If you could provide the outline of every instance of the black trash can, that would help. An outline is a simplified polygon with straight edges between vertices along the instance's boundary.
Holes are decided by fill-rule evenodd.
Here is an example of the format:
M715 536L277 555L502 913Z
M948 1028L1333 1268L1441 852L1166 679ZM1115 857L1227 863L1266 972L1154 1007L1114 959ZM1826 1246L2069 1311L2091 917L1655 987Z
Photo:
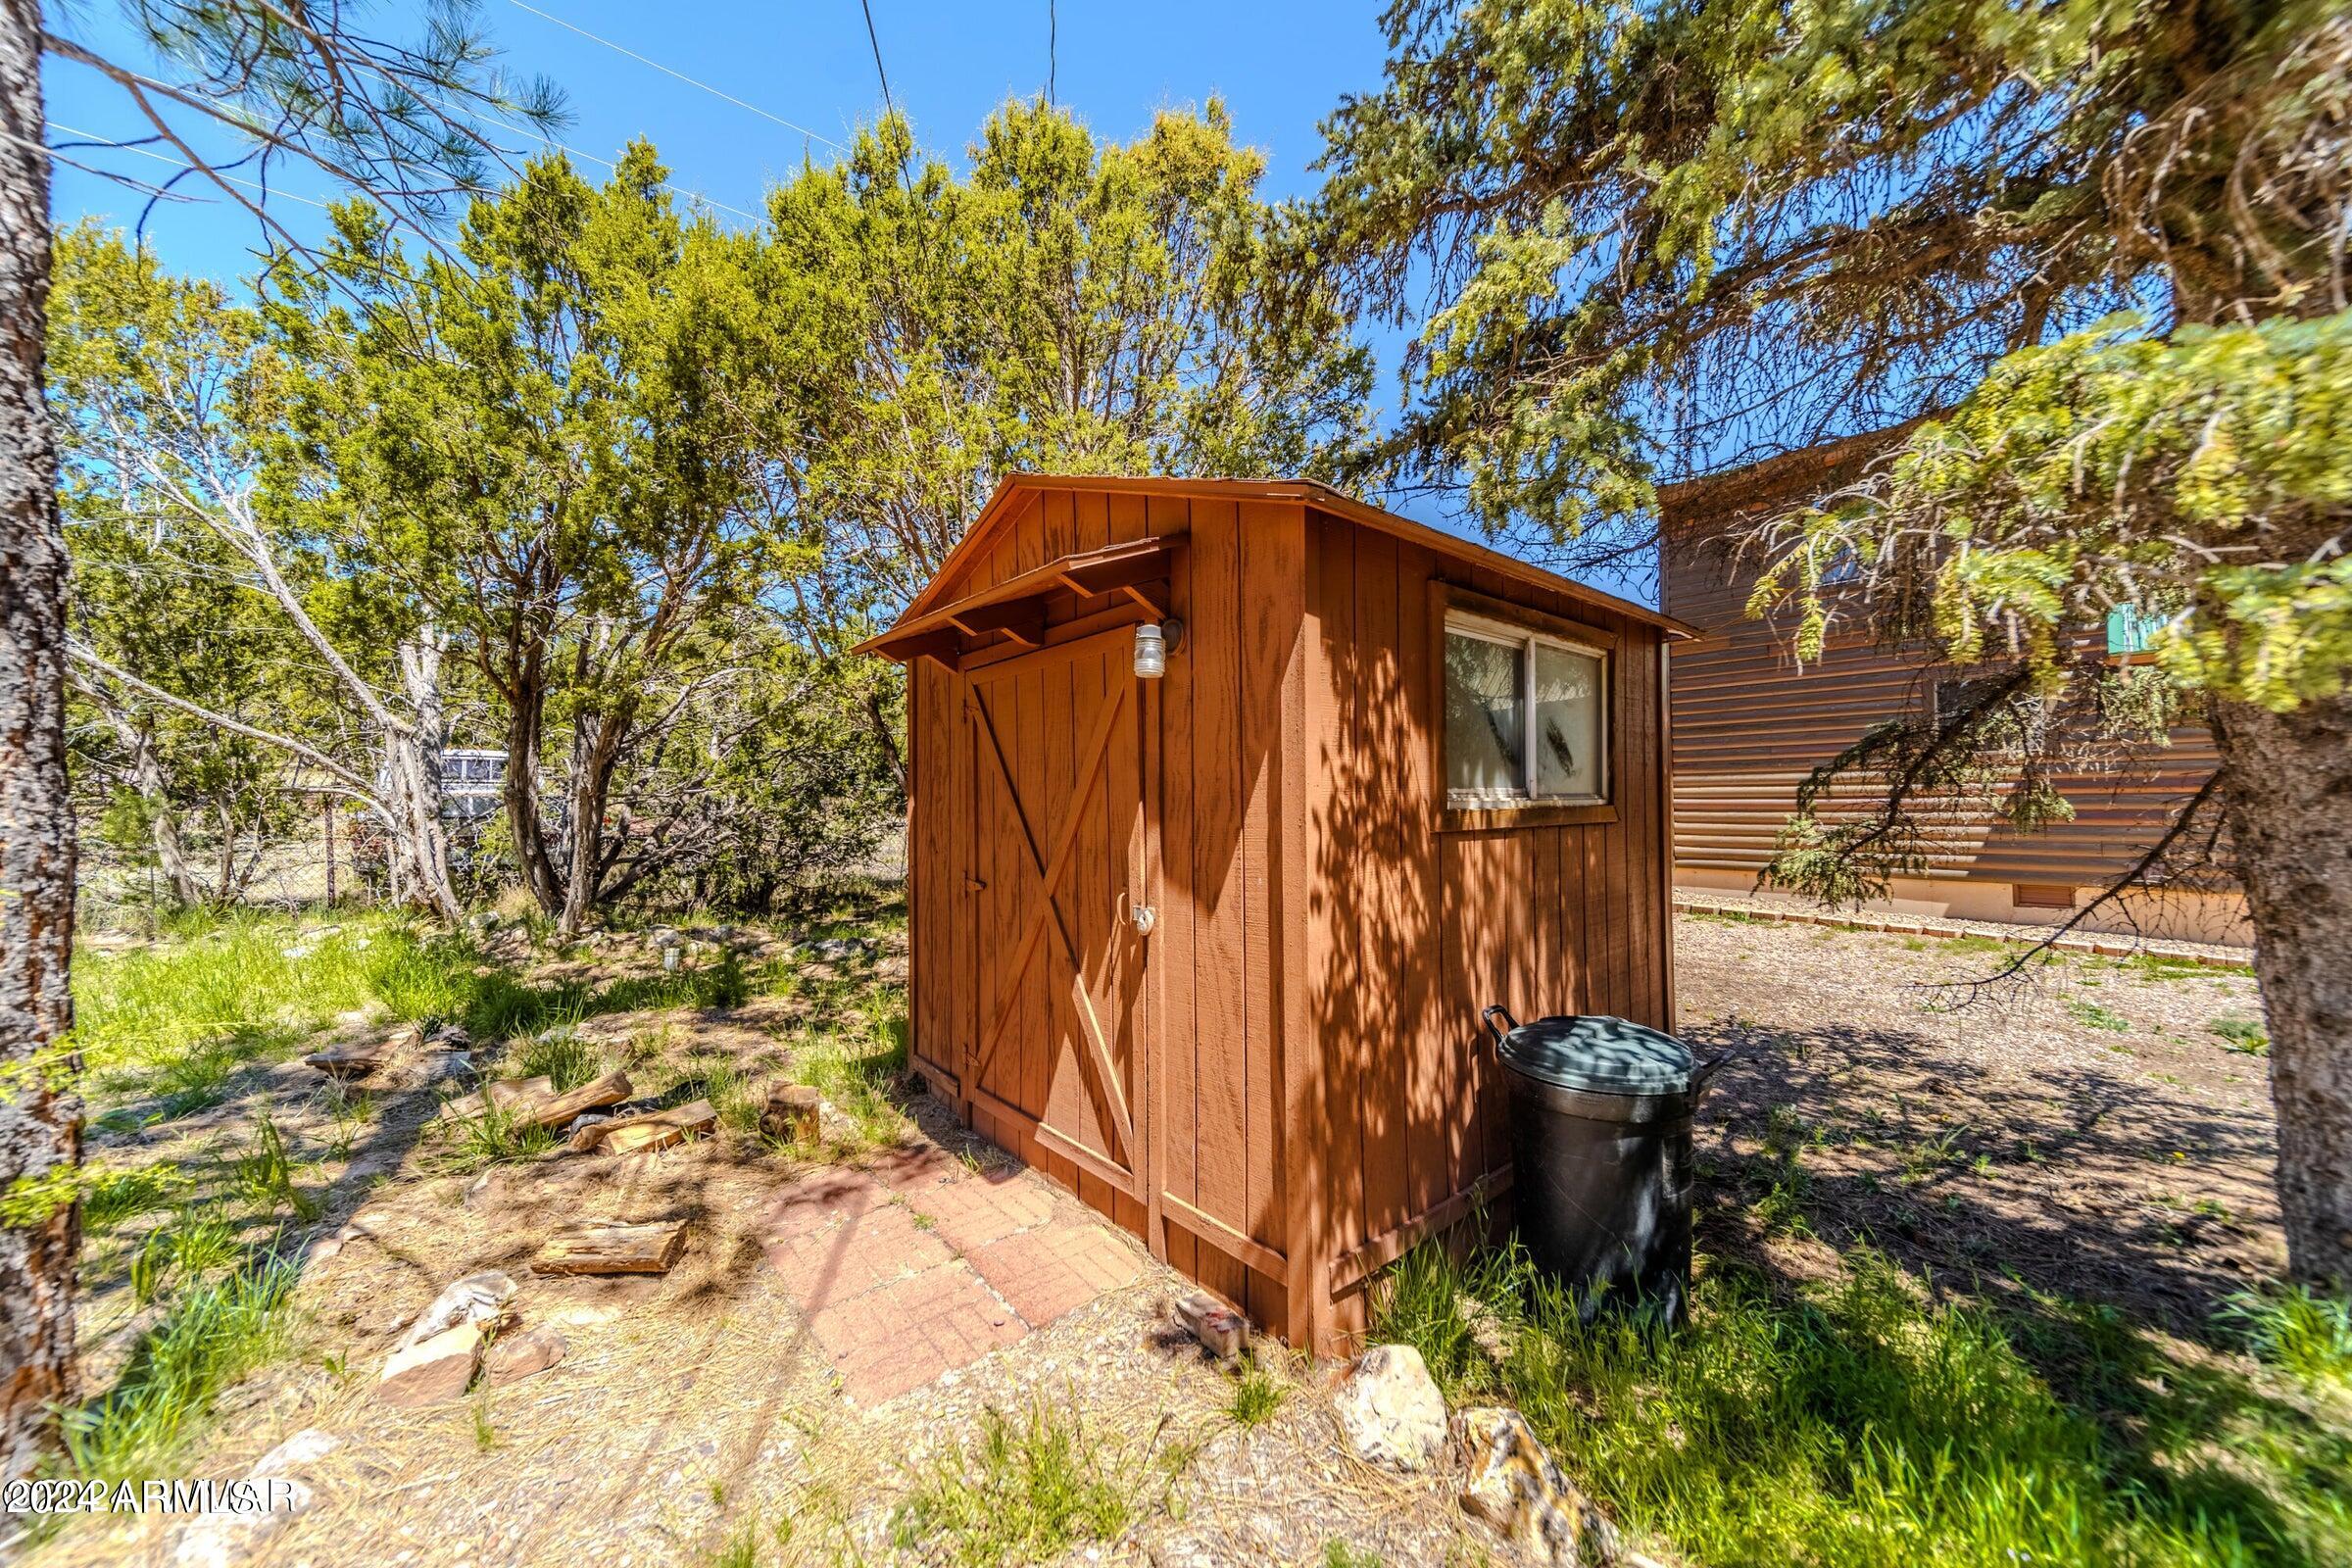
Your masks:
M1588 1311L1602 1304L1644 1304L1679 1322L1688 1291L1691 1250L1690 1164L1692 1108L1721 1060L1700 1064L1685 1044L1657 1030L1606 1015L1553 1016L1519 1025L1502 1006L1484 1012L1508 1086L1508 1131L1516 1166L1513 1199L1521 1239L1537 1264L1584 1294Z

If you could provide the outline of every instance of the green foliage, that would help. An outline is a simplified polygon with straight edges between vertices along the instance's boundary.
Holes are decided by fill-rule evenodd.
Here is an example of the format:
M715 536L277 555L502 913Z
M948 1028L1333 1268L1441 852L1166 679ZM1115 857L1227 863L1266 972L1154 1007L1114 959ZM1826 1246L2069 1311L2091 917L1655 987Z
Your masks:
M2227 1299L2216 1322L2258 1359L2281 1368L2309 1383L2352 1384L2352 1301L2295 1283L2261 1294L2240 1292Z
M182 920L172 940L115 956L81 948L73 968L76 1027L74 1038L100 1088L111 1093L160 1095L170 1116L215 1102L227 1076L248 1060L284 1054L345 1011L381 1000L395 974L416 961L423 945L410 926L380 915L352 916L333 935L308 935L302 923L279 916L242 914Z
M257 1120L252 1149L233 1163L233 1178L248 1200L267 1210L282 1204L303 1222L315 1219L320 1211L318 1202L296 1184L294 1167L281 1135L272 1118L265 1111Z
M1699 1272L1687 1327L1669 1331L1645 1316L1588 1312L1512 1250L1457 1267L1430 1248L1374 1324L1376 1336L1417 1345L1449 1395L1488 1397L1494 1377L1551 1449L1624 1525L1708 1564L1894 1565L1930 1562L2007 1568L2024 1561L2191 1567L2218 1562L2337 1560L2352 1543L2339 1486L2352 1436L2269 1399L2235 1372L2174 1356L2104 1310L2037 1299L2013 1318L1963 1303L1934 1303L1891 1265L1865 1250L1847 1254L1843 1277L1786 1296L1753 1273L1713 1263ZM1465 1356L1464 1296L1486 1302L1507 1329L1510 1352L1499 1374Z
M65 1413L61 1429L73 1468L78 1476L115 1482L171 1473L218 1393L284 1348L297 1270L291 1261L268 1257L217 1283L200 1285L183 1294L165 1317L141 1339L112 1389L100 1397Z
M923 1543L960 1568L989 1568L1053 1560L1081 1543L1116 1538L1134 1518L1135 1506L1075 1418L1041 1401L1013 1416L993 1407L982 1411L980 1438L950 1464L920 1478L898 1517L897 1536L902 1548Z
M1287 1391L1279 1377L1253 1357L1242 1368L1236 1381L1227 1412L1237 1424L1253 1427L1269 1421L1279 1408Z

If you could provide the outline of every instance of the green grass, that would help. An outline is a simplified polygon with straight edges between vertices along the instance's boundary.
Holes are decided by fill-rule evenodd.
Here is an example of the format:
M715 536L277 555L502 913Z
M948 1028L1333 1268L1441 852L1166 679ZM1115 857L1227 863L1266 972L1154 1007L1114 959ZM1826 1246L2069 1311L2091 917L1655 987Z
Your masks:
M2263 1294L2239 1293L2229 1298L2218 1315L2218 1323L2251 1354L2309 1383L2352 1384L2352 1300L2316 1292L2299 1284Z
M1553 1452L1627 1526L1710 1568L1789 1563L1886 1568L1923 1563L2010 1568L2023 1564L2312 1565L2352 1560L2352 1436L2232 1367L2176 1353L2112 1313L2040 1298L2001 1312L1960 1300L1935 1301L1891 1264L1866 1250L1847 1254L1841 1279L1791 1289L1742 1267L1707 1267L1694 1285L1688 1326L1676 1332L1628 1312L1581 1313L1574 1298L1538 1277L1515 1249L1482 1252L1463 1265L1427 1247L1403 1259L1385 1288L1374 1335L1414 1344L1452 1397L1504 1397L1519 1406ZM1499 1367L1476 1349L1455 1300L1474 1294L1504 1323L1511 1348Z
M265 1112L256 1123L252 1148L231 1165L234 1184L255 1206L269 1211L281 1204L290 1209L297 1218L306 1222L317 1218L321 1209L318 1201L296 1184L294 1168L282 1136L271 1117Z
M2208 1024L2209 1031L2226 1041L2226 1049L2232 1053L2255 1055L2268 1054L2269 1038L2261 1020L2238 1017L2223 1017Z
M1135 1507L1073 1416L1039 1402L1016 1417L993 1408L983 1411L979 1441L960 1451L954 1462L919 1480L898 1514L896 1534L902 1549L923 1544L931 1558L970 1568L991 1568L1052 1560L1083 1542L1115 1539L1135 1518Z
M63 1435L74 1474L113 1482L169 1474L198 1430L219 1392L282 1351L288 1335L295 1266L270 1256L220 1280L185 1291L162 1321L142 1338L114 1387L99 1398L65 1413Z
M1270 1370L1252 1359L1240 1371L1227 1411L1237 1424L1253 1427L1269 1421L1279 1408L1286 1392L1282 1383Z
M353 916L332 936L306 935L300 922L284 916L241 914L175 920L172 940L126 953L107 956L85 946L76 955L73 975L76 1016L74 1039L101 1099L156 1099L165 1117L183 1115L219 1102L229 1076L251 1060L283 1057L341 1013L386 1000L388 978L418 963L424 944L412 928L386 915Z
M1354 1547L1346 1542L1335 1538L1326 1542L1322 1559L1324 1568L1385 1568L1384 1559L1368 1549Z
M511 1056L511 1077L524 1079L549 1076L557 1093L564 1093L587 1084L608 1070L604 1052L595 1045L560 1028L525 1041Z
M2127 1032L2132 1027L2127 1017L2100 1004L2082 998L2068 998L2064 1004L2065 1010L2071 1018L2088 1028L2111 1032Z
M470 1174L496 1164L530 1159L554 1150L561 1138L561 1131L518 1120L493 1102L479 1113L435 1126L420 1165L438 1175Z

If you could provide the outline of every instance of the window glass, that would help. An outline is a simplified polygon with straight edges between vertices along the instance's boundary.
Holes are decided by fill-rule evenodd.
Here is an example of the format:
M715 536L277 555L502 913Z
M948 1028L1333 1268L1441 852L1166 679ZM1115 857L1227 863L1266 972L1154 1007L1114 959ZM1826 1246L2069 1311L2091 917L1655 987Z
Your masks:
M1525 652L1519 648L1448 629L1446 638L1446 780L1447 791L1490 795L1525 793Z
M1566 797L1598 800L1604 795L1600 682L1603 661L1592 655L1540 642L1535 646L1534 672L1536 795L1546 797Z

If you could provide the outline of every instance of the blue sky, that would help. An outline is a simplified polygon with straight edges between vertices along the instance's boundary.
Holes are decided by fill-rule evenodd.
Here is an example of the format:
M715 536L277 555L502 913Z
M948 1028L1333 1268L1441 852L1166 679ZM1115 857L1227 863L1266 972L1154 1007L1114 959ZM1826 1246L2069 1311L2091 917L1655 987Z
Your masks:
M481 15L514 73L545 73L564 90L574 120L559 138L587 156L609 159L633 135L650 136L683 187L748 213L759 212L765 187L797 167L805 152L828 162L838 150L598 44L548 18L558 18L835 142L882 110L873 58L858 0L649 5L601 0L483 0ZM1155 108L1224 97L1241 137L1269 156L1268 195L1303 194L1316 183L1306 168L1321 149L1315 125L1345 91L1377 87L1384 55L1376 0L1116 4L1099 0L1060 0L1054 67L1055 94L1102 135L1125 140L1145 129ZM1005 97L1034 94L1045 84L1049 62L1047 1L871 0L892 92L927 146L960 154L982 121ZM229 279L250 270L257 230L249 215L214 203L158 209L147 231L169 266ZM53 141L76 131L126 139L144 128L122 92L74 64L51 62L45 82ZM129 223L144 198L75 170L60 168L53 204L61 221L91 214ZM62 10L63 29L120 57L136 55L116 30L107 0L82 0ZM318 171L289 167L278 183L287 194L322 198L338 194ZM299 233L309 229L317 212L290 202L280 216ZM396 37L405 5L383 4L377 25Z

